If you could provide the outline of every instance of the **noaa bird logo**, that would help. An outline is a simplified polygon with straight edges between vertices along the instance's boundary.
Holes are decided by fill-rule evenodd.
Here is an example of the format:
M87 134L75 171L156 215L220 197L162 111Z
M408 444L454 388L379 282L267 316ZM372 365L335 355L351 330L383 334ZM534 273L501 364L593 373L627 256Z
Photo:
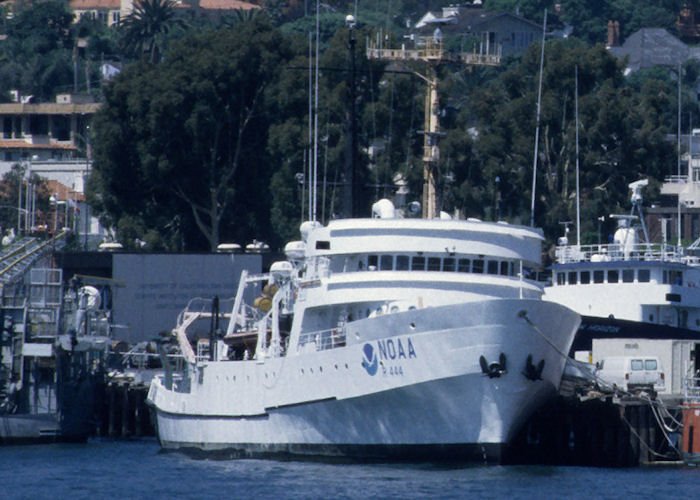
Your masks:
M362 365L365 369L369 375L373 376L377 373L378 365L378 361L377 356L371 344L366 343L363 348L363 356Z

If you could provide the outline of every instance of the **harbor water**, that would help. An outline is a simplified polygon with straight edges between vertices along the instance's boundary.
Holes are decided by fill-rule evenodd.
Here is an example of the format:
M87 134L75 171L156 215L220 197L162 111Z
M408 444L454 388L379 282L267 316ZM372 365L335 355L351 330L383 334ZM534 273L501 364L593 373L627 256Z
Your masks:
M586 467L445 465L427 464L346 464L261 460L236 460L220 461L195 459L179 453L162 453L155 440L116 441L104 439L92 439L86 444L67 444L0 447L0 476L3 499L92 499L97 498L132 499L187 498L208 499L231 498L285 499L352 498L599 498L696 498L700 489L700 469L681 467L645 467L618 469Z

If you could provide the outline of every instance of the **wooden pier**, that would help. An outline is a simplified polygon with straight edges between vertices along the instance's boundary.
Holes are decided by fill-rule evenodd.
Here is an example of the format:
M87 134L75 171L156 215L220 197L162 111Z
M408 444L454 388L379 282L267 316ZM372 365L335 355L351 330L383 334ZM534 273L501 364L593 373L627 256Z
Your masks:
M615 400L611 397L588 399L558 397L533 415L509 447L505 462L511 464L534 464L612 467L632 467L645 464L674 462L680 459L675 440L680 436L676 433L669 433L667 428L672 426L674 420L680 420L680 410L667 411L657 402L643 399Z
M155 436L154 427L150 417L150 411L145 402L149 387L139 384L133 384L123 381L111 382L105 385L99 425L97 427L97 436L123 438Z

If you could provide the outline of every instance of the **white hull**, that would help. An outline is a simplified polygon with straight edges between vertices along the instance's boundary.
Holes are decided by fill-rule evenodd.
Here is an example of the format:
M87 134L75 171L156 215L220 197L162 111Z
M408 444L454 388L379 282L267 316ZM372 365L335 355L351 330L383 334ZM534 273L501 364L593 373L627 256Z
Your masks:
M408 311L357 321L347 324L347 346L319 351L290 352L286 356L261 360L204 362L193 367L189 381L176 382L170 391L161 377L153 381L148 397L156 412L159 439L164 448L230 452L233 457L284 454L394 458L403 453L436 457L451 450L460 455L441 458L482 458L499 460L501 448L511 439L528 416L558 389L567 354L579 321L578 315L559 305L538 300L496 299ZM493 379L483 374L480 364L481 355L490 363L498 361L502 352L506 358L506 372ZM533 380L525 376L528 355L535 365L544 360L541 379Z

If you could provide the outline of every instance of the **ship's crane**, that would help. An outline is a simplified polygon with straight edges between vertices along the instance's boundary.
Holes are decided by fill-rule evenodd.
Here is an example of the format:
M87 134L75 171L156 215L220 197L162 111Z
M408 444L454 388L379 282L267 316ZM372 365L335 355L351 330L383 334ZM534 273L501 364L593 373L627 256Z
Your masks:
M445 134L440 132L439 121L439 111L437 67L443 63L454 63L470 66L495 66L500 64L500 49L494 54L471 52L462 52L456 53L445 51L441 32L438 26L433 36L427 37L415 37L415 48L407 49L403 43L400 49L384 48L377 43L369 43L367 49L367 58L390 61L417 62L425 63L423 72L413 70L409 71L424 80L427 84L425 102L425 129L419 132L424 135L424 150L423 154L424 172L424 180L422 204L422 218L435 218L437 214L436 199L435 174L439 158L439 138Z

